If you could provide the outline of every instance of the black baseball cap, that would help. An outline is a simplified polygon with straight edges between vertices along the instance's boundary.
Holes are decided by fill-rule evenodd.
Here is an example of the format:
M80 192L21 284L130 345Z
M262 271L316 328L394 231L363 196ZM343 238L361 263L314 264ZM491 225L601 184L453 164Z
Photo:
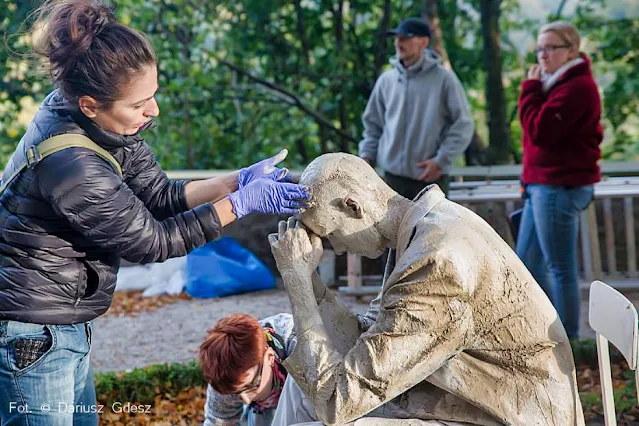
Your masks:
M408 18L401 21L397 28L387 31L387 35L391 36L400 35L406 37L431 37L431 33L430 28L428 24L424 19L418 18Z

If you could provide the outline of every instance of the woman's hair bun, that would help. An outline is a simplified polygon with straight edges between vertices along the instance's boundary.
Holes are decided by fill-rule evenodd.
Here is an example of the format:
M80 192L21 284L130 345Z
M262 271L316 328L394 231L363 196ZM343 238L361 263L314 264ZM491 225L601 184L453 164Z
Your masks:
M92 25L93 29L93 35L96 36L109 24L113 22L117 22L115 17L112 11L108 8L102 5L94 5L94 17Z
M111 9L104 5L98 0L47 0L36 13L34 52L46 59L47 66L54 81L69 101L83 95L89 95L106 104L110 103L119 96L124 85L132 74L139 71L147 64L155 63L155 54L148 40L141 34L119 23Z

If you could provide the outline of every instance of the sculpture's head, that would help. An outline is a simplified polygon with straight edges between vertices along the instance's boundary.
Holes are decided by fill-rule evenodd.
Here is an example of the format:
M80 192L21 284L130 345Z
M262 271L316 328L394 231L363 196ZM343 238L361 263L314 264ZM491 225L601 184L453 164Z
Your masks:
M383 228L380 223L388 217L390 200L398 196L365 161L353 155L341 153L330 153L316 158L304 171L300 180L300 184L310 187L313 197L312 205L300 217L305 226L321 237L329 240L337 254L348 252L360 254L370 258L378 258L390 243L388 235L384 235Z

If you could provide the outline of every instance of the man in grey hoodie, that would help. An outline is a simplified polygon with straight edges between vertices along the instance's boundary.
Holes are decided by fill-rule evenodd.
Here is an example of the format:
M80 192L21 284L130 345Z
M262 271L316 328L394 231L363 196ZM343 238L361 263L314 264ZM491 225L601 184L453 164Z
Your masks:
M395 36L396 56L390 60L393 68L383 73L377 80L363 116L364 137L359 146L359 156L374 166L379 165L385 172L384 177L389 186L408 199L412 199L428 184L436 182L446 194L449 187L449 174L454 158L464 152L471 140L474 129L468 102L461 84L454 72L443 67L439 56L428 47L431 35L427 22L418 18L409 18L402 21L398 27L387 34Z

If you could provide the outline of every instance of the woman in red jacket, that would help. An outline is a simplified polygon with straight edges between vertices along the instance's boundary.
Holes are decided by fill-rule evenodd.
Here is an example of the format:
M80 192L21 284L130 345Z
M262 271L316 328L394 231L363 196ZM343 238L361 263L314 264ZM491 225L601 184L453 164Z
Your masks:
M580 296L577 275L576 250L579 214L593 198L593 184L600 180L598 161L601 155L602 128L600 122L601 102L588 57L579 51L580 37L575 27L568 22L554 22L541 28L538 38L536 51L539 64L532 67L522 84L519 102L519 116L523 130L523 171L521 180L524 187L525 204L516 247L517 253L554 304L570 338L577 338L579 330Z

